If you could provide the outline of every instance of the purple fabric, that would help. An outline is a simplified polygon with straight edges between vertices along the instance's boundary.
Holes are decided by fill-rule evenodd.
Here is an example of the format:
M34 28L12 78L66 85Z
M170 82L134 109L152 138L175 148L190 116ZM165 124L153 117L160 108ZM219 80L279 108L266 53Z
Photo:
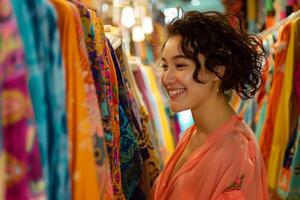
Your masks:
M153 109L151 105L150 101L147 96L147 91L144 80L142 74L141 69L139 68L133 72L134 74L135 79L137 83L139 89L142 94L143 98L144 101L149 111L151 119L151 120L155 119L152 117L154 116L153 113Z
M3 127L4 143L4 150L6 153L6 172L7 176L5 186L6 186L5 199L10 200L18 200L35 199L44 196L44 192L35 190L37 184L43 181L39 148L33 116L33 112L27 84L27 73L24 58L24 54L15 19L12 14L9 1L5 0L0 0L0 7L7 9L0 10L0 16L2 19L0 23L0 39L2 42L0 47L1 55L4 59L0 61L0 69L3 70L3 82L1 94L2 112L1 126Z
M296 63L296 69L294 74L295 86L296 93L297 99L297 105L300 105L300 62L298 63ZM298 111L300 115L300 106L298 106Z

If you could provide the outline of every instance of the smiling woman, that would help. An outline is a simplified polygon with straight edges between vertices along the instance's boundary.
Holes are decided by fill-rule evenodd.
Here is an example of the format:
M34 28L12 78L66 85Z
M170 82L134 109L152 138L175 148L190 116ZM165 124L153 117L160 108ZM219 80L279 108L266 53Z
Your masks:
M235 30L230 24L225 16L217 12L203 12L192 11L184 13L182 17L175 18L168 26L168 38L163 48L161 66L163 70L161 81L169 96L170 108L175 112L191 109L192 114L195 124L186 131L178 146L153 187L153 199L157 200L196 199L207 200L244 199L265 200L269 199L267 190L265 166L253 132L246 124L234 111L228 103L228 99L233 90L245 99L252 98L259 88L261 80L261 70L265 53L259 38L245 33L241 30Z

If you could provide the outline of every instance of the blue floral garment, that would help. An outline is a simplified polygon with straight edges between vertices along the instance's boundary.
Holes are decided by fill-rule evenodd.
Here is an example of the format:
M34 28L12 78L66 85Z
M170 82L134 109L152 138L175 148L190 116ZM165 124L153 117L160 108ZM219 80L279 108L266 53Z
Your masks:
M122 186L127 200L131 198L137 188L142 171L142 160L140 150L136 139L133 130L133 124L131 116L130 109L129 100L127 94L127 90L125 86L120 66L114 51L109 41L107 39L107 44L110 51L116 72L118 81L119 95L119 109L121 141L121 150L120 148L121 154L120 153L121 160L121 164Z

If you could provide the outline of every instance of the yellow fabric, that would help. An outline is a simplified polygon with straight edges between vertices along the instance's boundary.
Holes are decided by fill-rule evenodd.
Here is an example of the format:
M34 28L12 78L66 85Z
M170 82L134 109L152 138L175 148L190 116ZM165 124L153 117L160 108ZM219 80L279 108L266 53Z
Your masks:
M289 136L293 130L291 128L291 122L293 118L291 115L291 109L292 109L291 105L293 104L291 96L292 96L294 80L293 75L294 77L294 68L295 62L294 64L295 40L295 32L296 24L300 25L299 24L299 19L297 23L296 21L291 22L292 24L290 39L288 48L287 53L286 62L284 68L284 78L282 88L283 88L282 95L280 95L279 104L276 116L274 132L270 157L268 169L268 184L271 189L276 189L278 180L279 170L282 163L286 147L288 143Z
M92 9L96 11L99 6L100 4L101 6L101 0L79 0L79 2L80 2L89 8Z
M162 130L163 138L165 146L166 151L164 156L165 160L165 164L169 158L172 153L173 153L174 149L174 144L173 139L169 125L169 122L165 110L162 98L157 85L156 82L154 74L151 68L150 67L142 66L142 70L144 70L145 71L147 76L150 83L151 90L153 93L155 100L156 100L159 112L159 118L160 122L162 126Z
M256 9L256 1L247 1L247 20L250 21L254 21L256 18L256 12L257 14Z
M77 200L92 200L100 199L99 188L99 184L97 178L95 159L93 153L91 130L91 126L86 105L87 99L84 87L84 81L82 72L80 67L81 63L79 42L77 39L77 35L75 17L71 7L73 5L66 1L62 0L51 0L55 7L58 15L58 22L60 33L62 51L65 67L67 87L67 125L69 137L70 158L69 162L70 168L71 183L72 199Z
M4 172L5 168L5 159L4 155L5 156L4 152L1 152L0 155L0 199L4 199L5 183L5 172L4 174L5 170Z

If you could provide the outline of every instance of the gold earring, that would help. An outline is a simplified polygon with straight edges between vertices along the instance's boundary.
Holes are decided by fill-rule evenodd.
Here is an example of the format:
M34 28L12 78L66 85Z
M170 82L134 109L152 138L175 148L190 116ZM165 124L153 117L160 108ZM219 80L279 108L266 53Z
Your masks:
M219 92L219 87L217 87L217 95Z

